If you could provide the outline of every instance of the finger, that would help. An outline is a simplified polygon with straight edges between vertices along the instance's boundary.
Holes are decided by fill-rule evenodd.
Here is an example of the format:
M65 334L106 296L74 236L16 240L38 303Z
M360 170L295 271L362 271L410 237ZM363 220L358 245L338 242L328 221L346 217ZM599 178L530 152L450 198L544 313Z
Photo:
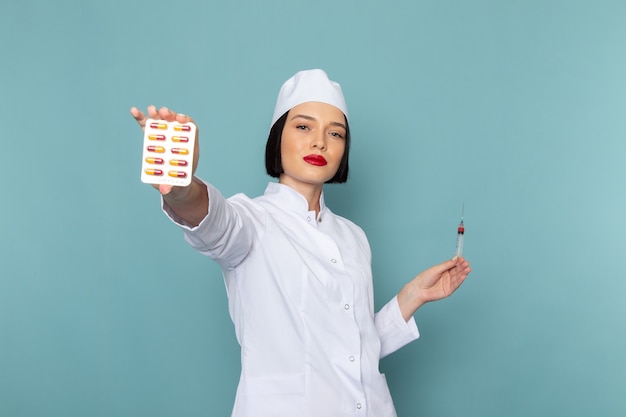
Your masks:
M459 259L455 257L455 258L447 260L439 264L432 267L432 269L438 273L442 273L453 268L458 265Z
M467 263L456 265L454 267L450 269L450 273L457 275L468 275L471 270L471 269Z
M454 262L453 267L453 268L460 269L469 264L466 260L462 257L455 256L452 260Z
M451 260L456 262L455 265L457 267L461 269L463 269L470 265L469 264L469 263L465 258L461 257L455 257Z
M194 122L192 118L186 115L181 113L177 113L176 116L176 121L179 123L183 123Z
M176 118L177 114L168 108L164 106L158 109L158 117L168 122L171 122L176 120Z
M173 187L172 185L163 184L159 184L159 191L162 195L166 195L170 193Z
M456 261L448 260L436 265L435 265L417 275L420 278L421 284L424 288L428 288L436 284L441 278L445 273L451 274L454 267Z
M149 105L147 109L148 114L151 119L160 119L159 113L158 112L155 105Z
M456 269L455 267L455 270L451 272L451 278L456 282L458 282L458 285L464 281L471 271L471 268L467 267L463 269Z
M131 115L133 116L142 129L146 126L145 125L147 118L138 108L133 106L130 110Z
M456 255L450 260L457 262L455 263L460 264L466 262L464 258L462 256L458 256Z

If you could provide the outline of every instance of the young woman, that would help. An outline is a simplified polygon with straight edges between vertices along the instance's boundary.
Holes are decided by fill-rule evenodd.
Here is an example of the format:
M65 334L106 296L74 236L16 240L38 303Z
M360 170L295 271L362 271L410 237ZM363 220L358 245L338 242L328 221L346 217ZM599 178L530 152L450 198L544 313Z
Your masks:
M425 303L447 297L458 288L470 272L469 263L461 258L449 260L421 272L378 312L374 311L370 248L364 232L352 222L333 213L325 204L323 193L324 183L347 181L350 138L347 109L340 85L330 80L322 69L298 72L284 84L279 92L266 149L266 170L277 182L270 182L263 196L251 199L241 193L226 200L212 185L197 178L187 187L159 186L165 213L184 231L185 239L192 247L216 261L222 268L229 300L229 309L241 350L241 375L232 416L238 417L300 416L325 417L357 415L375 417L390 417L396 415L384 375L379 372L379 360L420 336L412 314ZM143 129L147 117L185 123L193 119L165 108L150 106L146 115L133 106L131 113ZM194 169L198 160L197 153L194 157Z

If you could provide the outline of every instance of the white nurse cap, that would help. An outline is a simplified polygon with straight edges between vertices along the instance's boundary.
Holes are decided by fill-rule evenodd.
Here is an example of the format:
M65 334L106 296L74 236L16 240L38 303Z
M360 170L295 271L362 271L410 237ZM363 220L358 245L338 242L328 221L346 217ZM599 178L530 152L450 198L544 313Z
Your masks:
M283 84L279 92L274 112L272 119L271 126L285 113L297 105L307 102L320 102L332 105L341 110L348 119L347 107L340 84L330 80L325 72L320 69L313 69L298 72Z

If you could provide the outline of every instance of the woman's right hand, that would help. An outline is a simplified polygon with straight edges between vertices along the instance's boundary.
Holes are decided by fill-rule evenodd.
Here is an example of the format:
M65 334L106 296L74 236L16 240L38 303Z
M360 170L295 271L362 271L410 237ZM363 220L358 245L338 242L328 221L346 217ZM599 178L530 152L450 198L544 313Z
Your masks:
M131 107L130 112L142 129L145 130L145 124L148 119L163 120L167 122L174 122L183 123L194 122L192 118L183 114L174 112L166 107L162 107L158 109L153 105L147 107L147 116L136 107ZM163 184L154 184L153 187L159 190L163 196L168 196L168 199L179 200L184 199L190 186L184 187L175 186ZM199 147L198 134L199 130L196 126L196 130L193 159L192 174L195 173L199 158Z
M161 184L152 186L160 191L165 202L176 214L190 226L196 226L205 218L208 213L208 208L209 200L207 187L200 181L193 179L189 185L184 187ZM147 119L163 120L167 122L175 122L182 123L193 122L193 119L183 114L173 112L166 107L162 107L158 110L152 105L147 108L147 116L134 106L130 110L131 114L144 131ZM192 168L192 175L195 174L199 158L199 130L196 125L195 141Z

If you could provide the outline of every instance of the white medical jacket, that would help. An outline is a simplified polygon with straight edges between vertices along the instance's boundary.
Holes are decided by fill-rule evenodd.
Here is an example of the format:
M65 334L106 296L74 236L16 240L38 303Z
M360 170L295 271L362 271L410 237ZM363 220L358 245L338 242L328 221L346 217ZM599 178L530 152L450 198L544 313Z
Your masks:
M325 205L322 194L317 219L304 197L290 187L271 182L262 197L251 199L240 193L226 200L213 186L206 184L209 192L209 213L197 227L188 227L165 205L164 210L184 231L186 241L195 249L213 259L221 266L228 296L230 314L241 349L241 373L232 417L329 417L350 416L391 417L396 415L385 377L379 370L379 359L420 337L414 319L404 322L395 297L375 315L371 266L371 252L365 233L353 223L332 213Z

